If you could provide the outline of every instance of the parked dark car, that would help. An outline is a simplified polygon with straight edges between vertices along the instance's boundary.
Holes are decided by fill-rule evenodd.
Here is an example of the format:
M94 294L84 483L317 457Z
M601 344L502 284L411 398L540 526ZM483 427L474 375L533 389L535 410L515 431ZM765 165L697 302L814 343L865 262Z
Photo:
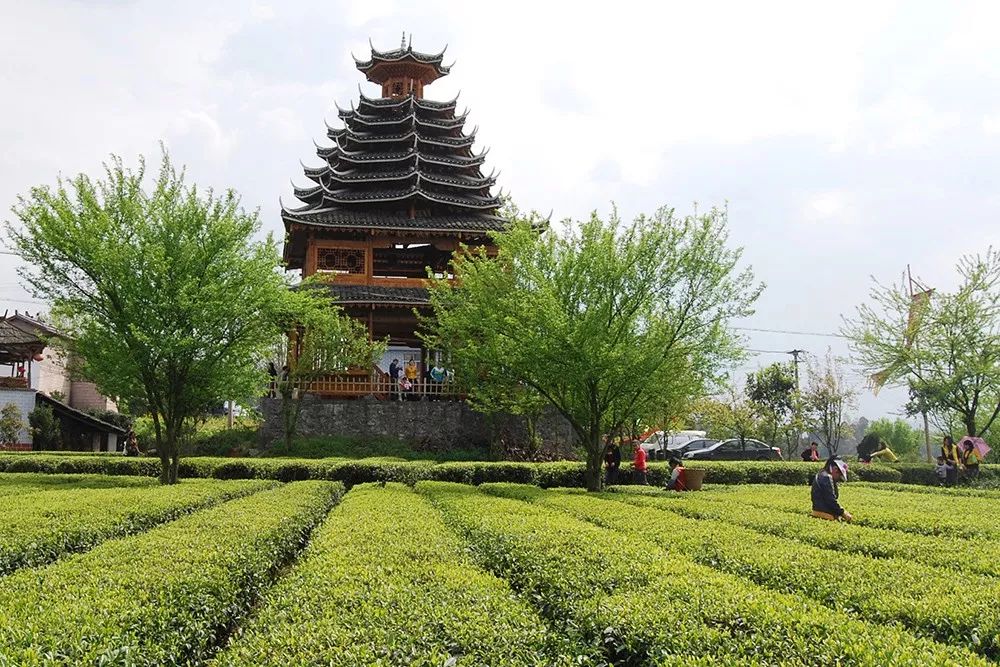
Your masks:
M701 438L688 441L675 446L667 446L667 457L680 457L689 452L707 448L717 443L718 440Z
M742 441L738 439L731 439L718 442L705 448L686 452L683 456L684 459L697 460L782 460L780 448L770 446L758 440L748 439Z

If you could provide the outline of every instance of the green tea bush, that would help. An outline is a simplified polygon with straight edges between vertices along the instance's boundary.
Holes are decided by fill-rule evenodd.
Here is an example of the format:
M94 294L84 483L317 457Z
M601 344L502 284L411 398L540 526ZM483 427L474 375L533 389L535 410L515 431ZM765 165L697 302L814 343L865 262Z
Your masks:
M1000 648L1000 618L995 601L1000 597L1000 580L963 571L960 586L941 574L941 569L901 559L878 560L859 555L830 551L712 520L696 520L677 515L669 504L659 508L642 507L578 494L539 492L530 499L624 534L630 540L644 538L705 565L751 580L762 586L785 591L795 591L835 609L853 612L879 623L900 623L918 634L949 644L967 646L989 657L996 657ZM489 487L490 492L506 494L504 487Z
M448 529L428 501L405 486L390 484L383 488L364 485L354 488L318 531L301 560L265 597L258 615L232 639L230 646L212 663L219 667L309 665L341 666L406 664L421 665L576 665L580 649L549 631L529 606L514 597L506 583L480 570L470 562L461 539Z
M799 596L770 590L698 563L677 551L656 546L645 537L630 533L627 540L618 532L570 516L566 511L504 498L492 498L470 487L424 481L416 487L441 509L447 521L464 533L479 563L506 578L554 624L564 623L600 645L609 663L628 665L669 664L832 664L848 665L987 664L983 659L967 651L915 637L894 624L867 623ZM508 488L516 496L563 495L528 487ZM571 494L581 502L624 506L583 494ZM488 485L491 492L502 492L501 485Z
M906 493L849 484L841 485L841 502L855 515L853 524L932 536L944 535L961 538L1000 541L1000 525L996 520L996 502L988 497L964 497L959 499L949 495L921 493ZM738 504L742 503L770 510L800 514L809 509L808 489L769 485L730 486L726 492L728 501Z
M226 500L255 492L267 487L270 483L253 481L221 482L210 480L190 480L178 485L166 487L158 486L36 491L16 496L17 511L0 513L0 576L16 569L47 563L67 553L87 550L110 538L138 533L183 515Z
M965 571L1000 577L1000 562L997 558L997 542L945 536L929 536L861 525L819 521L802 512L796 513L776 511L733 501L728 494L689 494L683 497L665 492L654 495L633 493L626 489L617 489L618 493L607 496L635 505L668 509L689 518L715 520L748 528L758 532L786 538L825 549L842 551L872 558L899 558L947 569L956 568L956 555L961 554L959 567ZM893 508L883 507L878 509L868 506L864 511L892 512Z
M105 475L83 475L73 474L67 475L36 473L0 473L0 496L15 495L47 490L57 491L62 490L119 488L128 487L147 487L157 484L156 480L144 477L112 477Z
M92 550L39 569L23 570L6 577L0 593L0 663L14 665L196 665L212 654L222 634L244 617L278 571L302 548L313 527L319 523L342 492L343 485L321 482L302 482L271 489L197 513L131 538L108 542Z

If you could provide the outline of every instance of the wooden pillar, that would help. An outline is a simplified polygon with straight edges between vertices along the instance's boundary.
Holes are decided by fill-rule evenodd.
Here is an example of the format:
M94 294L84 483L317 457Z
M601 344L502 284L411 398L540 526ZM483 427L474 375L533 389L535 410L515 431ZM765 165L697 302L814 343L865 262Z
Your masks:
M317 249L314 236L314 232L310 231L307 237L307 243L305 260L305 264L303 270L303 277L307 277L314 274L317 268Z
M374 246L373 239L370 235L366 240L365 253L365 262L366 284L371 285L374 273L373 266L374 261L373 258Z

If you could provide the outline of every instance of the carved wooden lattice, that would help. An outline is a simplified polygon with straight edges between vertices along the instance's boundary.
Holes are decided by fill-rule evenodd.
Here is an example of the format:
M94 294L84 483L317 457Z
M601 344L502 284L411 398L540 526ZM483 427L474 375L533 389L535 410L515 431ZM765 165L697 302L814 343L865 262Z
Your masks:
M318 249L317 266L318 270L341 273L360 274L365 274L365 249L332 248Z

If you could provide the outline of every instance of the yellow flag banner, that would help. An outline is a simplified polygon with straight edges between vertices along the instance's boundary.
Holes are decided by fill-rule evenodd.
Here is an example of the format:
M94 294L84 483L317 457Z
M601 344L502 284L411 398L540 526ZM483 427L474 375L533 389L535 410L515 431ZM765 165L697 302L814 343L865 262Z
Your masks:
M908 320L905 335L905 346L907 350L912 346L924 315L930 303L930 298L934 290L925 290L925 291L914 293L911 298L911 302L908 315Z
M869 379L869 385L874 395L877 395L880 390L885 384L889 378L892 371L892 369L885 369L871 375Z

